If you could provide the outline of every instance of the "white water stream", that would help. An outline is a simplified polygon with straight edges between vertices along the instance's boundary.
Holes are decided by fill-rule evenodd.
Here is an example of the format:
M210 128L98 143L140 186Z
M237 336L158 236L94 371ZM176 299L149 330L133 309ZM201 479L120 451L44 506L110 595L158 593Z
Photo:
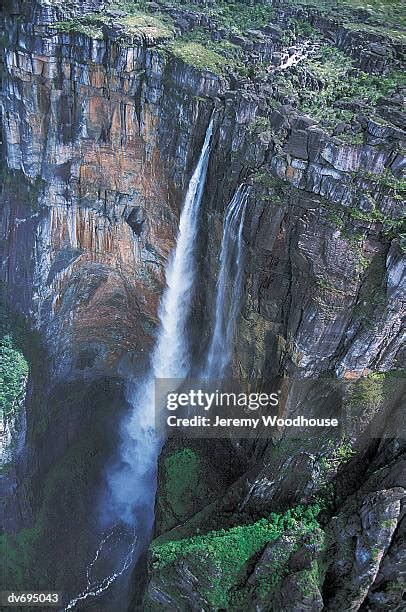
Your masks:
M160 328L152 357L150 372L142 384L130 390L131 414L122 428L122 438L118 464L108 473L109 495L105 505L111 527L101 541L92 562L87 569L87 585L81 593L70 601L65 610L73 609L78 602L99 595L110 587L112 583L131 567L149 538L153 526L157 462L162 443L155 431L155 379L183 379L187 374L190 366L188 341L186 326L191 304L196 273L194 260L200 207L206 179L213 126L213 117L208 127L200 157L190 182L181 215L176 246L166 271L166 288L160 306ZM127 552L121 565L109 575L97 581L92 578L95 563L100 565L111 549L112 542L123 537L123 531L127 540Z
M247 185L241 185L236 192L227 209L224 225L220 259L220 269L217 284L217 291L215 307L214 329L208 351L204 378L221 380L225 373L231 359L236 321L239 313L243 281L243 273L244 269L243 260L244 255L243 230L245 218L247 200L250 189Z

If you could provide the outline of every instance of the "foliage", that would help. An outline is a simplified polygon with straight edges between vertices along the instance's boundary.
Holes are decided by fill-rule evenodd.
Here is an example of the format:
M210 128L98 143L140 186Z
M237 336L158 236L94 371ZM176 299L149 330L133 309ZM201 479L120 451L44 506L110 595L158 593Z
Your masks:
M29 367L29 360L27 357L27 346L30 342L32 335L29 330L25 318L12 312L5 296L5 288L2 284L0 287L0 415L7 415L17 408L25 390L25 383L28 375Z
M352 384L349 389L349 396L348 400L350 405L354 408L358 406L364 406L368 405L376 407L380 405L383 401L389 401L390 395L397 386L399 378L404 378L405 373L404 370L394 370L387 372L375 372L359 379Z
M355 455L355 451L352 446L349 440L343 439L339 442L333 440L329 441L326 455L321 457L320 462L321 468L327 470L336 469L347 462Z
M11 335L5 335L0 341L0 416L3 414L8 415L18 407L19 400L22 398L25 390L25 383L28 373L29 368L26 360L20 351L14 345Z
M151 548L154 569L161 571L170 570L172 564L182 559L192 559L203 569L207 564L214 570L210 586L204 594L212 607L228 607L230 599L230 589L244 577L249 560L256 554L262 550L265 545L281 536L285 531L294 530L304 534L318 528L317 518L321 510L321 505L317 503L308 507L298 506L282 514L272 513L268 518L264 518L252 524L235 526L227 530L223 529L183 540L160 543L152 543Z
M11 197L28 208L33 212L39 211L40 203L40 199L43 193L46 182L40 176L30 180L21 170L14 170L9 168L6 163L0 163L0 186L1 190L7 190Z
M34 556L34 552L37 543L40 537L40 529L37 527L22 530L17 534L13 535L4 534L0 536L0 553L2 561L2 577L7 588L19 588L24 589L31 578L35 565Z
M172 38L173 34L173 30L168 19L164 20L150 14L132 10L128 15L114 20L112 17L97 13L90 13L71 19L64 21L55 22L51 27L61 32L75 33L76 32L87 36L94 39L103 39L103 25L111 26L114 25L120 26L123 31L120 41L124 43L129 39L136 37L145 37L151 39Z
M217 20L219 24L224 26L235 32L242 33L248 29L253 29L262 27L270 23L274 15L274 8L269 4L261 4L251 5L247 4L245 0L219 0L209 11L209 15Z
M376 373L361 378L352 385L349 401L350 406L356 407L359 406L363 407L368 405L377 406L382 403L385 398L383 384L385 380L385 374Z
M322 124L330 128L336 125L338 121L350 122L354 114L352 110L336 108L335 103L342 100L356 100L369 106L375 106L378 99L394 90L397 86L406 84L406 76L400 71L393 71L385 76L370 75L359 70L354 69L352 60L334 46L324 45L316 56L311 57L299 64L293 73L284 73L277 76L276 81L281 91L285 89L300 92L299 107L302 111L320 120Z
M338 3L334 0L291 0L292 4L304 5L315 8L319 12L321 12L331 17L340 17L347 27L372 32L390 37L396 40L404 40L405 20L404 3L400 0L342 0Z
M93 39L103 39L102 23L97 16L93 16L91 14L63 21L58 21L49 26L61 33L76 33L85 35Z
M262 201L268 201L283 207L288 201L289 186L285 182L266 171L259 171L252 175L252 182L265 189L268 195L260 197Z
M239 563L246 560L265 543L274 539L287 530L297 528L301 523L307 532L318 525L317 518L322 508L319 503L307 507L300 505L288 510L283 514L270 513L269 518L263 518L252 524L236 526L226 530L222 529L200 536L196 536L183 540L165 542L161 544L152 543L151 547L154 568L163 568L177 560L179 557L183 557L192 552L204 552L209 551L212 555L215 562Z
M185 512L196 496L201 474L201 466L198 454L193 449L185 448L175 452L167 457L164 462L165 472L165 491L167 499L170 504L172 509L179 519L184 518Z

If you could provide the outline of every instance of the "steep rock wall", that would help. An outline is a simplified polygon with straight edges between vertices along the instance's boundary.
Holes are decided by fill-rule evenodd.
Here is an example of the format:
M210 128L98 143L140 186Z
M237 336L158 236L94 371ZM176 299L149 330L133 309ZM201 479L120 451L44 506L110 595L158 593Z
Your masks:
M209 338L224 210L241 181L248 181L252 187L244 236L247 244L246 281L241 315L237 326L234 371L242 378L317 375L332 371L348 379L401 366L404 319L404 259L399 226L403 212L396 185L405 162L400 150L405 136L399 126L358 116L360 142L353 144L332 136L294 108L272 80L260 83L219 77L196 69L156 48L151 38L126 46L114 40L114 31L99 39L76 33L57 33L48 23L81 10L74 2L71 7L37 7L33 23L17 19L21 5L1 17L9 37L4 58L2 113L6 166L2 197L2 278L8 283L15 305L33 318L42 333L50 359L44 365L51 378L43 398L45 420L37 402L27 404L28 438L19 473L20 505L25 509L11 529L33 524L44 501L51 506L44 519L51 540L37 546L56 582L74 590L94 546L86 516L95 500L106 455L114 450L115 438L105 431L117 427L118 407L126 404L116 369L141 373L151 345L166 259L173 244L180 203L214 105L218 109L200 237L200 281L193 311L195 356L199 359ZM177 508L165 487L165 460L173 451L169 445L162 457L157 530L167 530L186 520L183 537L214 528L258 518L270 511L308 502L342 470L341 459L325 440L313 440L310 449L292 445L282 437L266 444L258 440L237 449L230 445L195 449L203 470L209 465L213 481L201 482L191 504ZM402 482L395 475L385 486L393 502L389 519L383 515L376 483L356 494L365 472L357 463L355 483L343 486L348 501L342 516L364 517L370 506L381 520L394 520L381 535L379 556L385 577L393 571L388 555L396 556ZM53 551L57 528L70 526L77 516L85 538L78 559L63 567ZM149 596L153 606L167 604L174 609L191 593L190 581L182 579L176 598L170 598L175 578L152 574ZM312 592L313 601L344 601L341 584L353 572L350 560L344 570L335 559L330 569L333 592L325 594L321 583ZM393 403L361 401L366 426L380 410L388 420L399 413L397 396ZM372 596L390 579L379 575L376 559L369 566L361 597ZM379 451L362 430L347 432L369 459ZM403 449L381 443L385 467L397 461ZM398 116L399 101L396 95L384 104L391 117ZM26 476L41 492L33 497L26 494L21 480ZM82 463L78 485L66 480L66 472ZM262 51L270 59L273 42L264 32ZM51 505L52 491L66 490L56 507ZM203 592L203 599L190 599L190 606L210 606ZM291 571L280 593L288 593L294 580ZM343 537L343 547L363 530L359 528ZM266 572L266 557L249 579ZM75 557L67 538L59 544ZM300 592L293 604L308 605ZM344 471L343 482L349 479L353 463ZM345 36L338 35L337 42L345 48ZM191 566L199 583L201 569ZM41 380L33 380L37 395ZM296 570L305 571L296 557ZM88 435L91 447L81 444Z

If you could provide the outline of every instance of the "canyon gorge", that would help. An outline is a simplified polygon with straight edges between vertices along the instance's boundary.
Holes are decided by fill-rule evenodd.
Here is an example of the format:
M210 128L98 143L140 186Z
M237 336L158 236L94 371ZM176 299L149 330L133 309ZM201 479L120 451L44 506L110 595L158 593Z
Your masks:
M211 1L5 0L0 7L1 38L0 299L1 323L1 524L2 589L61 590L64 609L127 610L404 610L406 561L405 526L405 249L405 44L401 4L319 1ZM305 429L299 437L280 426L269 436L194 438L182 434L158 440L154 434L153 378L184 379L189 373L212 377L226 373L251 390L283 389L279 416L340 417L338 434Z

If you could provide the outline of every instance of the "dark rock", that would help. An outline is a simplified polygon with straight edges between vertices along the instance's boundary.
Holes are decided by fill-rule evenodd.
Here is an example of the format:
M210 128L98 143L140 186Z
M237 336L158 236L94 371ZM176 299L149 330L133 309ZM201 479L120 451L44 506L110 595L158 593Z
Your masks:
M406 167L406 157L402 155L398 154L392 163L391 166L391 170L395 176L399 177L400 179L403 175L404 171Z
M373 53L382 56L386 57L390 54L390 50L384 45L380 43L376 42L371 42L369 45L369 50Z
M304 130L292 130L291 134L286 145L285 144L284 150L288 153L294 156L304 160L308 159L308 149L307 151L308 133Z
M270 121L273 128L275 132L279 132L283 127L287 127L288 126L288 122L286 118L283 114L276 110L273 110L270 116Z
M340 135L347 132L351 130L351 125L347 123L343 122L340 122L334 129L333 134L336 135Z
M128 224L132 229L135 235L140 236L143 230L144 225L146 220L145 210L138 206L132 209L126 220Z
M336 109L337 108L344 110L351 110L349 111L357 112L362 110L366 108L366 104L361 101L357 100L341 99L342 100L335 101L333 105Z

